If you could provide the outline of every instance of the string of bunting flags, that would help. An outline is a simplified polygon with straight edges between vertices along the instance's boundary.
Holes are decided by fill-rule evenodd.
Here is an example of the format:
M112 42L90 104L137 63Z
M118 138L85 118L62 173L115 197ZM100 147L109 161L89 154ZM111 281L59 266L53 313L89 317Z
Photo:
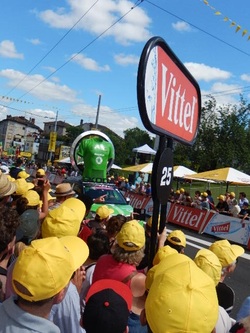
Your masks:
M250 39L250 34L248 34L248 30L243 28L235 21L226 16L218 10L212 6L211 6L207 0L199 0L202 2L206 5L212 10L213 10L215 15L219 16L222 15L223 17L223 21L228 22L230 22L230 27L235 27L235 31L236 33L240 31L241 29L242 33L242 37L245 37L243 36L248 35L247 41L249 41Z
M0 99L5 100L11 102L16 102L21 103L34 105L36 103L28 101L19 99L17 98L6 96L2 96L4 95L0 96ZM48 104L44 104L41 106L46 107L47 107L58 110L58 107L49 105Z

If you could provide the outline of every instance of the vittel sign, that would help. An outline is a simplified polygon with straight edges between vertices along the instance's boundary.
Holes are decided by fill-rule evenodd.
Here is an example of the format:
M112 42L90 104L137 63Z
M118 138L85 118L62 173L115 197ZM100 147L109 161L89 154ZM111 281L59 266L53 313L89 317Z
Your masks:
M144 126L151 132L160 135L165 135L185 144L192 145L196 138L200 119L201 103L200 89L198 84L186 68L161 37L152 37L146 44L141 55L138 71L137 82L137 96L140 115Z

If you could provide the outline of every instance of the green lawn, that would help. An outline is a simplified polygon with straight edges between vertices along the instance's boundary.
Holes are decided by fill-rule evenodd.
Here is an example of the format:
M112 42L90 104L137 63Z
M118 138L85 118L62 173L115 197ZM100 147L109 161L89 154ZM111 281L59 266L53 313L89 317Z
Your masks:
M194 197L194 194L196 190L198 190L202 192L206 191L207 189L211 189L212 195L216 202L217 197L221 194L225 195L226 189L226 184L224 183L210 183L193 181L192 183L179 183L178 188L184 188L185 190L190 192L191 197ZM229 185L228 187L228 191L231 192L235 192L237 200L239 196L239 192L245 192L246 194L248 199L250 199L250 187L248 184L247 186L241 185ZM174 190L178 189L177 188L177 182L175 181L174 180L173 185Z

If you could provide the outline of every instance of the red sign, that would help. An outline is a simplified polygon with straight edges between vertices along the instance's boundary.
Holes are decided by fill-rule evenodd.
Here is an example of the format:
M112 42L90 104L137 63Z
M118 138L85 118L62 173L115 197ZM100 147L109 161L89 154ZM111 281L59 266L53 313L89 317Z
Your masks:
M171 222L172 223L186 227L193 230L198 231L202 228L207 218L207 211L193 208L186 207L182 205L176 204L171 204L171 208L167 217L167 221Z
M200 118L201 104L200 87L186 68L161 37L153 37L147 42L142 53L139 66L137 82L137 93L139 109L144 126L150 131L156 134L169 136L183 143L192 145L196 137Z
M152 200L151 197L148 197L141 194L137 194L132 192L125 192L124 195L125 197L129 197L130 198L130 202L129 202L132 207L136 209L145 209L150 200Z

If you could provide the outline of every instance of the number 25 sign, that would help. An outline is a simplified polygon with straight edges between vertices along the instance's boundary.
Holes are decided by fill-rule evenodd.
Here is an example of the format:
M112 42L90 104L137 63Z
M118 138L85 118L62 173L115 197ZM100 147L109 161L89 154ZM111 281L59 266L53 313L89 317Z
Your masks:
M158 197L160 203L163 205L167 204L171 190L173 177L173 154L171 149L170 148L166 148L162 153L160 157L157 169L156 178L156 191L157 199Z

